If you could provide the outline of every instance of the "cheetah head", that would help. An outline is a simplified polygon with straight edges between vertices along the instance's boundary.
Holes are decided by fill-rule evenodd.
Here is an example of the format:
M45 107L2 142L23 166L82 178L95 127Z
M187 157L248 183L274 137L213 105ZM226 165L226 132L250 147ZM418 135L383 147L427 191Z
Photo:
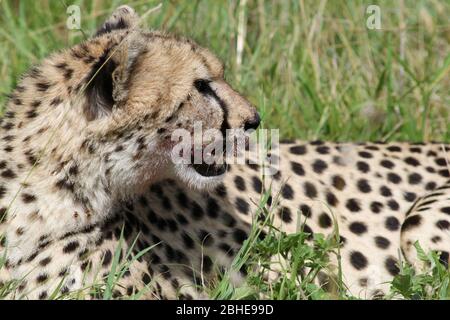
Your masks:
M227 129L256 129L260 121L255 107L229 85L224 79L224 71L222 63L208 50L189 40L158 32L145 31L137 27L139 18L130 7L122 6L117 9L98 31L94 40L98 41L108 39L118 42L97 62L85 91L86 101L84 112L88 120L92 138L105 147L102 154L109 157L109 178L121 187L133 181L138 181L143 185L160 178L175 176L196 188L206 188L214 186L220 181L226 167L224 162L207 163L202 160L189 163L174 162L172 153L181 140L174 139L174 133L187 132L197 147L200 143L200 149L205 149L206 143L194 137L195 128L201 126L203 132L214 129L224 137ZM193 152L189 157L194 161Z

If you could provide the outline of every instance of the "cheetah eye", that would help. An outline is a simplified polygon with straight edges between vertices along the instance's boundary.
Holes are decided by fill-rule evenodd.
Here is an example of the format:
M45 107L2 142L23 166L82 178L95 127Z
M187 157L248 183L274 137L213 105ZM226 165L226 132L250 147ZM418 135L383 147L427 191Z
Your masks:
M210 80L202 79L198 79L194 81L194 86L197 90L199 92L202 94L207 95L214 95L214 93L209 84L211 82Z

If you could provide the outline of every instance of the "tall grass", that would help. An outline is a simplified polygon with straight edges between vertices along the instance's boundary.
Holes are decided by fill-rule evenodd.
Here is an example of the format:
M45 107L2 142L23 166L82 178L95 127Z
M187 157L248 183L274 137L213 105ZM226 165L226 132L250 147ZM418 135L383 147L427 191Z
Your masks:
M266 126L280 129L281 136L287 138L349 140L368 140L449 141L450 63L450 26L448 21L450 3L436 0L366 1L265 1L259 0L237 1L162 1L162 9L146 18L148 28L162 29L192 37L218 54L227 63L226 77L260 109ZM115 0L93 1L1 1L0 6L0 47L1 103L15 85L19 77L29 66L55 50L69 46L88 36L120 2ZM82 16L82 31L66 29L66 6L78 3ZM381 30L369 30L366 26L366 7L371 4L379 5L381 12ZM141 13L161 2L161 1L128 1Z

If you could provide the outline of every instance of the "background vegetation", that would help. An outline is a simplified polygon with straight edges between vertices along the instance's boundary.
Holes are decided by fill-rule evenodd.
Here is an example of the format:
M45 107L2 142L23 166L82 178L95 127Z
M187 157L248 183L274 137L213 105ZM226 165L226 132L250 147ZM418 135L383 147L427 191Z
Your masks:
M435 0L402 0L394 1L358 0L352 1L294 0L166 1L124 1L110 0L100 1L60 0L0 0L0 107L4 105L7 95L15 86L21 74L52 51L70 46L89 36L116 7L124 2L131 5L141 14L162 2L161 9L146 18L145 23L149 28L162 29L194 38L201 44L210 48L223 59L227 67L226 78L258 107L263 117L264 127L279 128L283 138L337 140L367 140L450 141L450 22L450 2ZM294 254L299 259L290 261L296 267L307 266L316 273L326 266L325 253L336 248L333 239L317 238L314 250L304 242L304 234L286 235L274 230L263 242L247 242L237 260L236 265L259 263L281 248L286 256ZM211 290L211 296L217 298L257 297L261 293L273 298L348 298L338 286L335 295L330 296L307 280L298 287L287 265L285 276L269 287L259 274L249 274L249 288L234 289L226 275ZM415 275L409 266L402 266L400 275L393 281L392 292L406 298L450 298L448 271L437 263L435 256L422 253L422 259L431 262L430 274ZM75 3L81 7L81 30L67 30L66 25L66 7ZM368 30L366 7L373 4L381 7L381 30ZM3 286L0 290L0 297L8 292L8 286Z

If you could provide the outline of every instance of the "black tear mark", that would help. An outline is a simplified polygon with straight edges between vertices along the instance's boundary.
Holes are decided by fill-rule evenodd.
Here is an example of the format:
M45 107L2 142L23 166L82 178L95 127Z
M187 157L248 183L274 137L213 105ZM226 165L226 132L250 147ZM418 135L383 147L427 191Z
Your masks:
M228 122L228 108L226 104L216 93L209 85L210 81L208 80L202 79L198 79L194 81L194 85L197 90L202 94L206 96L211 96L220 106L224 114L224 118L221 127L221 131L223 135L223 137L226 137L226 129L230 129L231 128Z

